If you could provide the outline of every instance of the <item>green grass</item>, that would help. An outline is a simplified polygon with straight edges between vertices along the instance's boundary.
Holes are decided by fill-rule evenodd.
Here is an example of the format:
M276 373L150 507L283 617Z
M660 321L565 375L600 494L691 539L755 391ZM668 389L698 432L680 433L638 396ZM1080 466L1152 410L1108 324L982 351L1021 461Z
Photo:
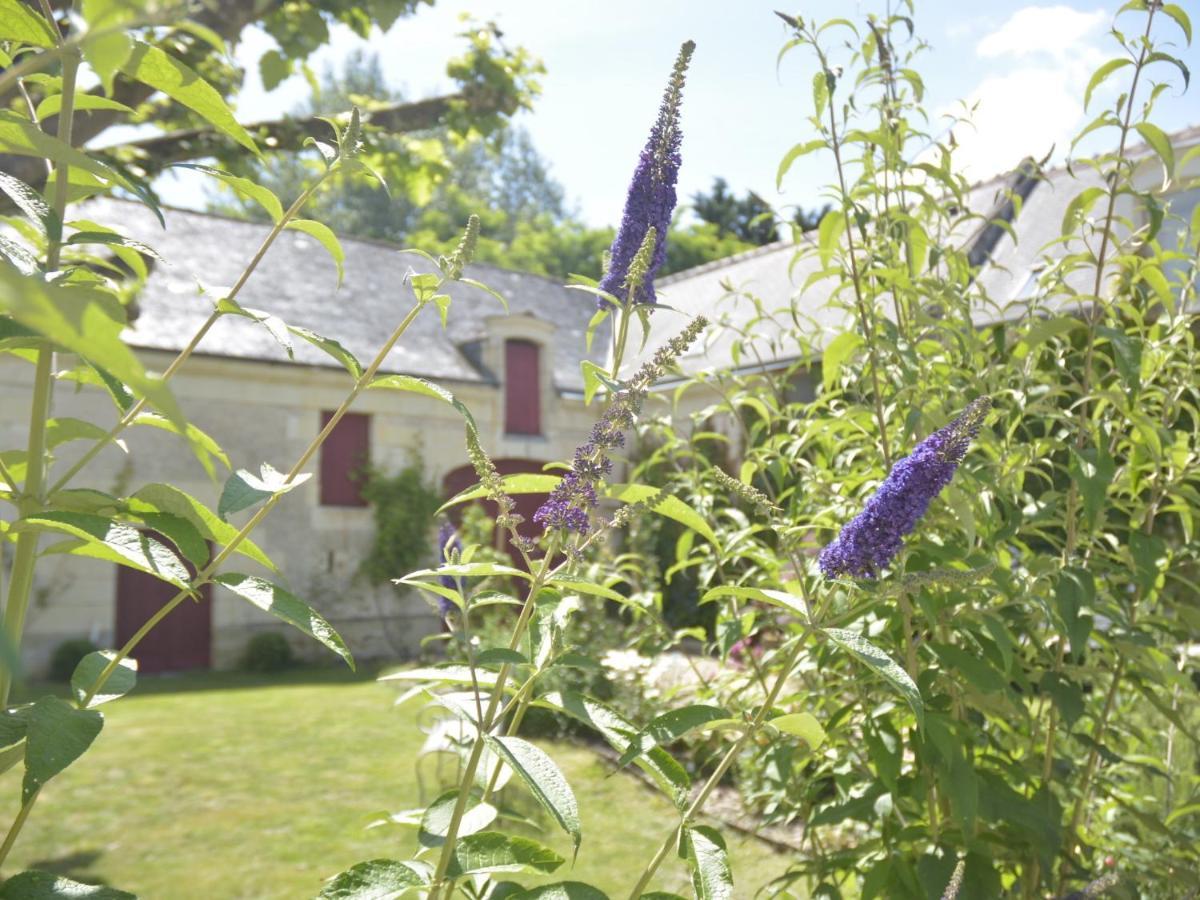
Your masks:
M406 858L415 848L413 830L394 826L364 829L379 814L418 806L438 793L437 765L427 758L418 775L413 761L425 737L417 725L428 717L417 700L395 709L395 688L331 672L298 672L282 680L229 674L146 679L131 696L105 706L106 726L89 753L47 786L5 869L10 873L37 866L86 881L108 883L148 899L308 898L320 891L322 880L361 860L379 857ZM624 773L608 778L605 765L586 747L539 742L557 761L579 796L585 836L577 865L565 865L552 877L588 881L621 898L672 824L672 805ZM728 834L738 897L751 897L756 887L785 870L788 860L754 839ZM670 857L655 887L691 895L683 861ZM16 809L20 767L3 776L1 812L8 822ZM567 836L547 828L541 838L570 860Z

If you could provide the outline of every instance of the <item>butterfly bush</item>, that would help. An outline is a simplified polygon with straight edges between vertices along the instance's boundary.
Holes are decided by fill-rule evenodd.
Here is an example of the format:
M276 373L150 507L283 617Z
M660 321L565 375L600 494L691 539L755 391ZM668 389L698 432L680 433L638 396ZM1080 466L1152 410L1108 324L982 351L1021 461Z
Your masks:
M684 330L661 347L634 375L625 389L616 395L594 427L588 440L575 451L571 467L532 519L546 531L558 530L586 535L591 527L590 515L598 503L597 487L613 467L609 452L624 445L624 431L633 425L650 388L689 347L708 324L704 317L697 317Z
M632 299L652 306L657 301L652 279L665 261L668 231L677 200L676 187L681 160L681 136L679 120L685 76L695 45L690 40L682 45L661 103L659 113L640 157L628 190L620 227L609 252L608 266L599 284L600 289L626 302ZM655 240L647 277L631 299L628 278L630 268L651 227L655 230ZM608 300L600 299L599 306L611 305Z
M990 399L985 397L973 401L957 418L922 441L910 455L896 463L885 480L863 509L820 554L819 564L824 576L832 578L842 575L873 578L890 563L901 549L904 537L914 529L932 501L951 480L970 443L977 435L991 404Z

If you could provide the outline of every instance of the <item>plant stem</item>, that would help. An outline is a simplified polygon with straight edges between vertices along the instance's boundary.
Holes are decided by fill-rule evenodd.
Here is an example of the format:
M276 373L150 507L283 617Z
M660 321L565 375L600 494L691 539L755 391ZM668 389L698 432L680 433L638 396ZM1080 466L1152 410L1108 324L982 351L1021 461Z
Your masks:
M483 720L477 723L478 730L466 765L462 773L459 791L446 834L433 879L428 900L439 900L454 852L458 834L484 747L484 737L494 725L500 705L500 700L511 669L508 663L501 666L490 695L487 712ZM539 568L532 581L525 601L510 640L509 649L516 650L531 618L537 597L550 574L550 563L555 551L553 540L548 547Z
M677 844L682 830L693 817L699 813L708 797L746 744L766 720L783 686L797 663L804 648L809 629L806 627L803 633L797 637L796 646L788 657L773 686L750 725L733 744L682 816L677 826L659 848L645 868L630 894L630 900L638 900L665 858Z
M0 849L0 866L6 860L35 803L40 792L40 787L23 803L8 832Z
M332 171L332 167L324 172L307 188L301 193L267 235L250 261L226 296L230 300L234 300L247 282L279 235L306 204ZM139 398L119 420L107 434L97 440L54 484L49 493L53 494L62 489L92 460L134 422L147 405L146 398ZM212 327L225 313L215 307L212 312L187 344L174 359L160 377L166 383L177 373Z
M620 322L617 331L614 335L614 359L611 377L613 381L619 381L619 373L628 337L629 320L632 314L632 302L621 307L620 316Z
M46 429L51 407L53 380L54 350L48 343L38 349L31 402L29 432L26 451L26 476L18 504L18 514L22 519L35 514L43 508L46 470ZM18 533L4 612L4 626L15 652L19 652L34 576L39 534L35 529ZM81 55L76 48L63 52L62 90L63 100L58 123L57 137L64 143L71 144L74 116L74 96ZM67 163L56 163L52 202L57 221L61 223L66 207L69 182ZM46 272L53 272L59 267L63 236L58 232L49 234L46 257ZM7 707L13 675L6 666L0 669L0 709Z
M833 91L829 93L830 146L834 155L842 205L842 213L845 219L845 230L856 308L865 333L869 351L871 373L874 396L874 410L880 433L880 441L885 467L891 469L890 443L888 436L879 373L879 359L875 339L873 312L869 315L862 288L853 235L854 222L852 215L853 207L847 187L837 130L836 114ZM823 70L827 70L828 66L824 54L819 51ZM814 39L813 46L817 46Z

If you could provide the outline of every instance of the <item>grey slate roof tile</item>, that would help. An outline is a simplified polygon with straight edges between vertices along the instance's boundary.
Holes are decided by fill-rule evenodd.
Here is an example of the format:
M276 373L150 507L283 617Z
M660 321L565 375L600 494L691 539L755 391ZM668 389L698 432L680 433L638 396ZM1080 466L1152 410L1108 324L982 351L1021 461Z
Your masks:
M430 262L381 242L344 238L345 281L339 290L334 262L314 238L291 229L280 236L238 296L242 306L267 312L340 342L365 365L412 305L412 295L404 282L407 270L433 271ZM168 263L158 263L137 301L138 314L126 336L134 347L172 351L182 349L208 316L215 301L232 286L270 229L267 225L178 209L165 209L166 231L146 208L131 201L107 198L81 205L78 216L108 225L156 249ZM478 353L464 352L464 346L485 338L487 317L505 314L497 300L476 288L454 282L445 289L452 299L447 330L442 329L436 308L425 309L386 360L381 371L463 382L496 383L495 375L476 364ZM546 278L476 263L466 274L504 295L513 314L524 313L556 326L551 351L554 385L561 391L583 390L578 363L585 355L584 333L595 309L589 295L562 287ZM219 319L197 348L199 353L248 360L287 362L287 354L262 326L244 318L229 316ZM297 337L294 350L297 363L337 368L335 360ZM607 343L600 335L591 356L599 363ZM199 293L197 278L208 292Z

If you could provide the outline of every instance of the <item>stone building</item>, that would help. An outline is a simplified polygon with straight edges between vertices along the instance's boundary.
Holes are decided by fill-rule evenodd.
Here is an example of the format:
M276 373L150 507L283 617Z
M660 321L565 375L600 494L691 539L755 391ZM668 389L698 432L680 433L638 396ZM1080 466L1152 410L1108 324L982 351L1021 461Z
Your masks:
M285 496L252 537L277 564L289 589L328 618L358 658L407 656L440 624L423 599L362 579L358 569L374 533L372 511L360 496L356 474L365 463L392 472L419 458L429 482L452 493L475 481L465 453L463 420L450 405L417 394L367 389L311 464L312 479ZM469 407L501 472L540 471L544 462L567 458L590 431L596 411L584 409L579 361L586 355L584 333L594 310L594 298L537 276L474 264L466 274L504 295L511 312L478 288L456 283L446 289L452 299L445 329L433 304L426 306L385 361L380 372L421 376L444 386ZM257 473L262 462L286 472L351 388L352 378L331 356L296 338L290 355L263 324L228 315L217 321L170 384L186 417L224 447L232 467ZM166 229L141 205L113 199L91 202L74 214L117 229L159 251L146 286L134 300L136 317L126 336L149 370L162 371L191 339L260 245L268 226L182 210L165 210ZM345 281L338 289L335 264L316 240L295 230L283 233L239 295L241 304L336 340L366 365L413 304L405 273L433 270L428 262L381 243L345 239ZM120 645L175 589L126 567L61 553L41 557L22 649L30 672L41 671L58 643L85 636L101 647ZM137 654L143 672L236 664L251 634L277 628L307 658L328 654L321 646L216 585L206 601L178 606L145 640ZM125 448L107 447L71 485L124 494L150 483L172 483L216 510L226 471L211 480L182 439L154 428L130 427L123 436ZM4 354L0 358L0 447L24 447L33 366ZM112 425L117 415L104 391L60 381L55 388L52 416ZM53 473L64 473L89 442L77 441L56 446ZM233 556L222 570L264 574L251 562ZM249 513L229 517L240 526ZM537 500L525 496L526 513Z

